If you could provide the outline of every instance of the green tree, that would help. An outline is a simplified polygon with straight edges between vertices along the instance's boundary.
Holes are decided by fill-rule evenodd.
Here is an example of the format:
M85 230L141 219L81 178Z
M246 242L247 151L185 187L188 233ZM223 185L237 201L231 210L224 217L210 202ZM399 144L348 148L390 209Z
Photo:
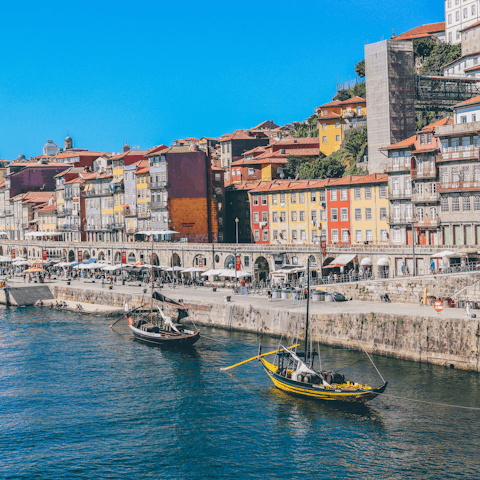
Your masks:
M447 43L441 43L434 46L429 57L425 61L421 70L420 73L426 75L443 75L443 67L447 64L457 59L461 56L461 44L451 45Z
M431 55L437 45L436 42L429 37L419 38L413 40L414 56L423 58L428 57Z
M334 100L338 100L343 101L350 99L352 96L352 90L350 89L346 89L348 90L342 90L338 91L334 98Z
M353 87L352 92L352 97L355 96L357 96L365 99L366 97L366 83L364 82L360 82L362 83L358 83Z
M354 175L367 175L369 170L362 168L362 166L354 164L346 168L343 176Z
M283 170L285 178L290 178L294 179L299 173L300 167L304 164L310 162L310 157L305 157L293 155L289 155L287 158L287 163L284 165Z
M363 59L355 64L355 69L356 75L360 78L365 78L365 60Z
M335 153L326 158L319 157L310 162L306 162L301 165L299 169L299 178L302 179L341 178L345 170L345 168L339 158L342 156L336 152Z
M356 165L361 159L364 155L368 145L367 127L365 126L361 128L352 129L346 132L345 137L344 143L344 147L345 153L344 158L348 167Z

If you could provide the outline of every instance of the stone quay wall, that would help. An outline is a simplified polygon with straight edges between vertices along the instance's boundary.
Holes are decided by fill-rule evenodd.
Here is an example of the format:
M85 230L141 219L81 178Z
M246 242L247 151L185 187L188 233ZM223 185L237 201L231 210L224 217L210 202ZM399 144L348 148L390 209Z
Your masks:
M404 359L429 363L466 370L479 371L479 354L480 322L476 319L453 319L391 314L365 314L316 314L311 317L313 340L326 344L361 350L361 341L367 352ZM303 333L305 322L305 314L294 310L274 308L256 308L225 301L214 303L196 301L192 302L184 301L191 318L196 324L274 336L290 336L296 327ZM122 294L107 290L87 290L54 286L51 291L57 299L110 305L122 309L127 302L132 309L148 298L136 294ZM166 308L166 313L173 316L174 312Z

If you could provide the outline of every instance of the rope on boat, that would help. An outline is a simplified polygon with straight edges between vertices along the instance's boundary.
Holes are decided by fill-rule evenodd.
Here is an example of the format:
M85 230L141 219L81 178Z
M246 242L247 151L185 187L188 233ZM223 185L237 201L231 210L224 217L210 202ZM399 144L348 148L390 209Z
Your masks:
M380 395L397 399L401 400L405 400L413 402L426 404L430 405L446 407L451 408L465 409L469 410L480 411L480 408L476 407L470 407L466 406L454 405L442 403L432 402L421 400L392 395L390 394L380 393L376 394Z

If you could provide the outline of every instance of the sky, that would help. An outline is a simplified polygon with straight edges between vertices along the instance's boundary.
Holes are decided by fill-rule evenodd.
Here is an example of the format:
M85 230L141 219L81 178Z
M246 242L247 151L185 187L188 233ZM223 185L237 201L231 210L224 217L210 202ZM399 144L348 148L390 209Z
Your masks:
M267 0L145 1L27 1L7 2L2 6L0 64L0 158L11 160L23 153L27 158L40 154L48 138L61 147L68 131L76 147L105 152L119 152L125 142L144 149L163 143L169 145L177 138L210 136L215 137L242 128L250 128L268 119L280 125L309 118L316 107L331 100L336 91L337 80L344 81L355 77L354 64L364 58L363 45L391 37L393 28L397 35L422 24L444 21L444 0L340 0L332 1L308 0Z

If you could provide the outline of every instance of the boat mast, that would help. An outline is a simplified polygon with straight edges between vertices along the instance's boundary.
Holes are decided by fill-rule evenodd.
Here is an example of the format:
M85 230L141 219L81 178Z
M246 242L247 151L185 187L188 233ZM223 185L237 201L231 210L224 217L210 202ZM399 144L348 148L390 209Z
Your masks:
M151 306L150 318L150 322L153 323L153 251L154 237L152 233L151 238L151 244L152 242L151 251L151 259L150 257L151 265L151 302L150 308Z
M310 284L310 259L307 259L307 268L306 272L307 276L307 302L306 315L305 336L305 363L307 364L309 356L308 355L308 341L309 319L309 303L310 297L309 299L310 288L309 290Z

